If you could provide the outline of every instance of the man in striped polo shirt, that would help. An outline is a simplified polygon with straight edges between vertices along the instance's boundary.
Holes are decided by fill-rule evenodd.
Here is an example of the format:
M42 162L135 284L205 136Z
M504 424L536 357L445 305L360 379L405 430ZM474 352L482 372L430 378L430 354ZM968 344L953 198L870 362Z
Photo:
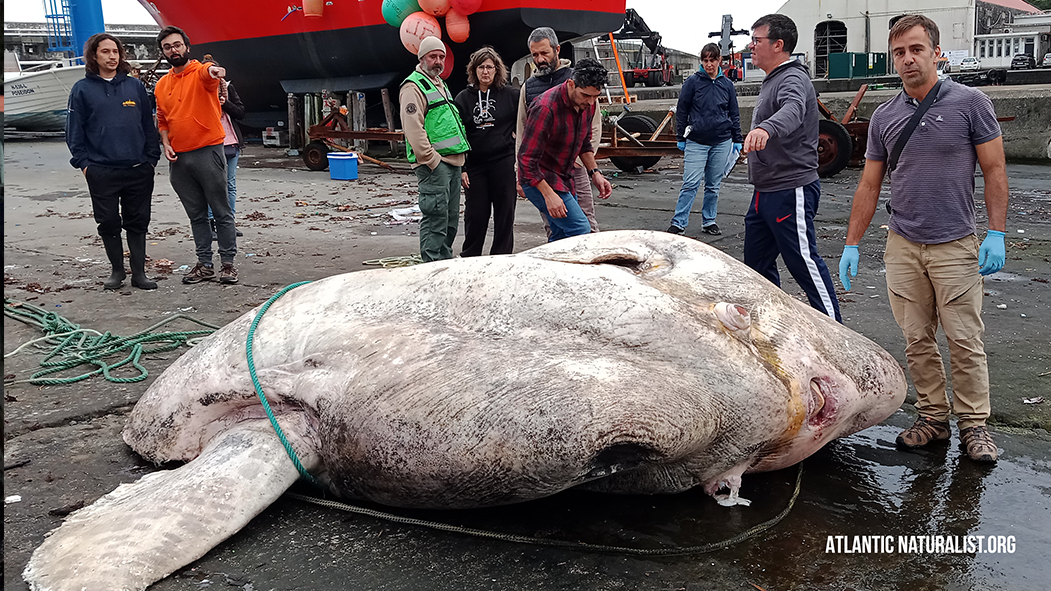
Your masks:
M897 166L890 170L892 212L884 257L889 298L895 318L904 333L909 372L917 391L918 421L896 438L899 447L914 448L950 438L949 414L956 413L962 446L973 461L994 462L999 452L985 426L990 410L988 366L982 339L984 327L981 317L984 277L1001 269L1005 260L1004 236L1008 198L1008 185L1001 132L990 99L980 91L945 80L901 152ZM938 82L936 64L940 53L938 28L933 21L919 14L900 18L890 30L890 45L896 69L903 81L904 90L875 111L870 122L865 167L854 198L846 243L840 263L840 279L847 291L859 265L858 245L875 212L888 157L919 105ZM980 247L976 233L974 170L979 163L986 183L984 193L989 229ZM936 337L939 321L947 337L951 361L953 400L951 407L946 390L946 379Z

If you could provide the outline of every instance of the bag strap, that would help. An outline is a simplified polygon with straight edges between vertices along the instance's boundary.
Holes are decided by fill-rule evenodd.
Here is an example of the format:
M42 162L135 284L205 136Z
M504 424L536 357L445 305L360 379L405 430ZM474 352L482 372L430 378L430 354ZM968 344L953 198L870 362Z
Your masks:
M923 116L937 97L943 80L939 80L935 85L927 94L914 113L903 130L891 152L888 162L888 175L895 170L901 153L905 145L920 122ZM888 213L892 215L893 211L890 198L886 203L886 209Z
M925 113L933 103L939 92L942 82L940 79L927 94L914 113L899 137L890 155L888 162L888 171L893 172L896 168L901 152Z

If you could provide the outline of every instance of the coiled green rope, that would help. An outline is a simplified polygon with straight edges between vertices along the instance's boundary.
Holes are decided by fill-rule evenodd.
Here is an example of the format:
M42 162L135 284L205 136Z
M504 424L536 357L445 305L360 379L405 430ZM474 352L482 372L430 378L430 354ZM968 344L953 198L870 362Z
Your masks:
M132 336L124 337L82 328L54 312L26 303L13 301L5 297L4 316L41 328L46 336L27 342L3 357L8 358L31 346L39 351L48 353L40 363L45 369L33 373L29 379L4 383L30 383L36 385L62 385L75 383L100 374L112 383L134 383L148 378L148 371L140 362L142 355L170 351L184 345L192 346L199 339L210 334L220 327L180 314L173 315ZM158 328L179 319L185 319L208 328L210 330L152 333ZM74 377L45 377L75 368L85 363L97 366L95 370ZM110 373L129 364L140 373L131 377L117 377ZM117 363L109 363L104 359L126 351L127 355Z
M302 477L309 482L317 487L322 488L319 482L305 469L277 421L258 380L255 368L253 352L253 345L255 333L258 324L265 313L276 300L287 292L299 286L304 285L311 282L305 281L288 285L279 291L264 303L250 325L246 343L246 352L249 371L256 393L274 429L291 460Z

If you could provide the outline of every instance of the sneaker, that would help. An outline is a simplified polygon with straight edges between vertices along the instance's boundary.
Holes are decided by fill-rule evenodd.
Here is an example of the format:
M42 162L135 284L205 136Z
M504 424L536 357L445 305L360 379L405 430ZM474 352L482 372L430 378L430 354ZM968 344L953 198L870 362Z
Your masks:
M219 282L223 284L235 284L238 282L237 273L233 263L223 263L219 275Z
M899 447L908 448L916 448L925 446L934 441L939 441L948 440L950 436L950 432L949 423L937 421L927 417L919 417L913 426L901 432L896 439L896 443Z
M243 233L239 230L235 230L235 233L236 237L243 237Z
M674 225L672 225L668 228L667 232L673 234L680 235L684 234L685 230Z
M996 462L998 455L997 447L988 431L984 425L973 426L960 431L961 446L965 449L968 456L971 460L978 462Z
M721 231L718 226L718 225L713 223L707 226L702 227L702 232L712 235L721 235Z
M195 284L201 282L215 279L215 272L212 265L198 262L187 274L183 276L182 281L185 284Z

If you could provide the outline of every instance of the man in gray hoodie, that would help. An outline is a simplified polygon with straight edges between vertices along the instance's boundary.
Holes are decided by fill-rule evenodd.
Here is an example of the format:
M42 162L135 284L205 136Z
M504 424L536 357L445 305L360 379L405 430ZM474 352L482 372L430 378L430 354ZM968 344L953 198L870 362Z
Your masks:
M820 185L818 174L818 110L815 90L806 67L791 57L798 37L795 23L785 15L770 14L753 23L750 48L753 64L767 72L753 114L752 129L744 140L744 151L747 155L749 178L755 189L745 220L744 263L780 287L776 260L779 255L796 281L804 290L812 307L841 322L841 317L833 283L826 264L817 252L813 220L819 205Z

